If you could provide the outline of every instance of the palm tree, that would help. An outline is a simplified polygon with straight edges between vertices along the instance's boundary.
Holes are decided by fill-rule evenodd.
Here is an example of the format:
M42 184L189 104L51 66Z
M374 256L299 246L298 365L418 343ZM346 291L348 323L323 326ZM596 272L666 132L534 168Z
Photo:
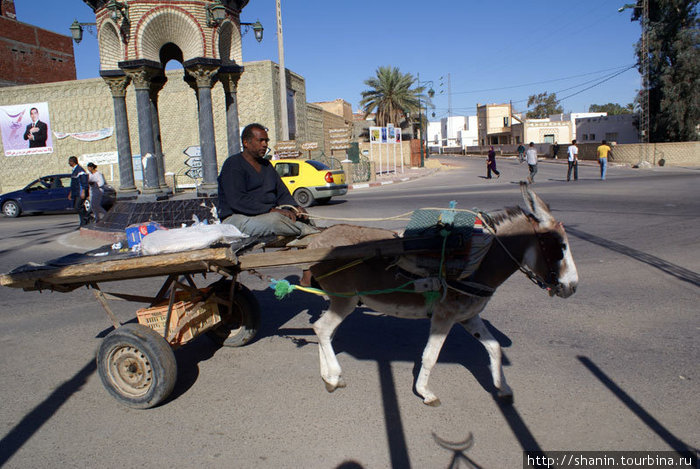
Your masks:
M380 66L376 72L376 76L363 81L370 89L363 91L360 104L363 108L366 118L371 112L376 112L376 125L385 127L389 122L399 126L404 119L408 119L409 115L415 116L419 115L419 102L424 106L430 101L424 94L424 86L411 87L416 83L416 79L409 73L404 74L399 71L398 67Z

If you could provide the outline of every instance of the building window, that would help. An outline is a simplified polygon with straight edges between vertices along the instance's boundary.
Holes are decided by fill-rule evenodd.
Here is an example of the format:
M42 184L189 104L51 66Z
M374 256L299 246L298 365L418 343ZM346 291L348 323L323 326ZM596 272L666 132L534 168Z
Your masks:
M589 140L594 141L595 141L595 134L589 134Z
M509 125L509 117L505 116L507 117L503 117L503 125L504 127L508 127Z
M606 131L605 135L605 139L608 141L614 142L618 140L618 133L616 132L607 133Z
M287 104L288 124L289 140L296 140L296 120L295 97L295 91L287 88Z
M546 134L548 135L544 135L544 143L548 143L553 144L555 140L555 135L553 134Z
M588 134L583 134L582 139L584 141L588 140Z

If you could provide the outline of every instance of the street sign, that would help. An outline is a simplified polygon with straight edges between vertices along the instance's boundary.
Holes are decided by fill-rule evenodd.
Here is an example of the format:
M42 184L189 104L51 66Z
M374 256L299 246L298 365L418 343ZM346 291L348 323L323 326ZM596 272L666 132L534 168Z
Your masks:
M201 150L200 146L189 146L182 152L186 155L190 157L200 157L201 155Z
M186 171L185 175L193 179L200 178L204 177L203 176L203 170L200 166L200 168L192 168Z
M185 161L185 165L186 165L191 168L201 168L202 166L202 161L201 157L190 157Z

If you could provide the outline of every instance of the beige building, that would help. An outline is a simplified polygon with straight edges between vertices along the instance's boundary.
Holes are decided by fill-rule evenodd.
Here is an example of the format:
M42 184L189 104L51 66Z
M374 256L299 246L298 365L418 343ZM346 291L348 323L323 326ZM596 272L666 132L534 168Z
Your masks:
M343 117L346 124L350 124L353 120L353 114L351 104L346 101L342 99L337 99L333 101L317 102L312 103L327 112Z
M513 134L513 123L512 106L509 104L477 104L478 138L479 145L496 145L520 143L515 140L517 136Z
M556 142L560 144L571 143L572 137L572 124L570 120L558 121L553 121L548 118L544 119L526 119L523 123L524 142L547 143L552 144Z
M68 133L83 132L115 127L112 95L104 80L100 78L53 83L0 88L0 105L9 105L39 102L48 102L50 131ZM60 139L53 137L53 153L21 156L6 156L1 142L0 153L4 163L0 167L0 192L12 191L23 187L37 177L48 174L71 172L66 159L74 154L82 161L94 160L100 162L100 168L110 184L119 188L119 174L116 136L113 132L109 137L89 142L70 137ZM182 78L184 71L180 69L165 72L167 80L159 96L158 107L166 177L170 185L174 175L180 184L191 185L196 181L184 176L189 167L184 164L187 156L182 153L187 147L200 145L197 111L197 99L194 91ZM273 149L281 134L280 127L279 82L278 65L269 61L246 62L238 86L238 104L240 129L252 122L258 122L268 127ZM287 87L293 94L294 110L297 140L302 141L322 139L323 134L322 112L316 121L308 119L304 78L287 70ZM217 163L220 168L227 156L226 117L224 90L220 84L214 84L212 96ZM136 101L132 83L126 90L129 134L134 155L134 168L138 179L140 169L136 163L140 163ZM140 189L142 181L137 179L136 184Z

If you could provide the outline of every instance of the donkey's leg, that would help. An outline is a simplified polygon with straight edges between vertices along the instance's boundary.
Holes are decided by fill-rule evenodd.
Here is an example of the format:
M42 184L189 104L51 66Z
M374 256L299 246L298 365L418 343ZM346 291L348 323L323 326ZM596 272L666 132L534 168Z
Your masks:
M447 335L454 324L453 320L448 320L444 318L438 318L435 314L431 321L430 334L422 356L422 365L416 383L416 391L422 397L425 404L432 406L439 406L441 403L437 396L430 391L428 387L428 382L430 375L432 369L436 363L440 352Z
M354 309L356 302L356 298L349 298L331 297L329 307L313 325L314 332L316 333L319 343L319 355L321 376L325 383L327 391L332 392L339 387L344 387L345 384L341 376L341 368L334 352L331 342L337 328L342 322Z
M512 402L513 398L513 392L507 383L503 372L502 363L502 353L500 345L496 339L491 334L481 318L478 315L461 323L467 331L469 333L479 340L486 349L488 353L490 361L490 367L494 384L497 389L497 397L503 400Z

